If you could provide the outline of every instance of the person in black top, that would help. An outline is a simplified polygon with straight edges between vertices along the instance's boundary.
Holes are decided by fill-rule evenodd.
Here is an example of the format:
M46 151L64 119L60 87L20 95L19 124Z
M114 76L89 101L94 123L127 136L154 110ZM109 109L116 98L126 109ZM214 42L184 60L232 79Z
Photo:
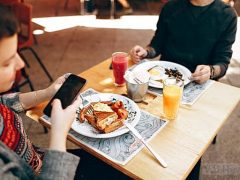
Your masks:
M163 8L161 13L160 13L156 31L149 45L145 48L137 45L131 49L130 54L133 61L137 63L144 58L154 58L161 54L161 59L178 63L188 68L192 73L192 79L198 83L203 83L210 79L216 80L225 75L232 53L231 47L235 40L237 25L237 15L233 8L230 5L226 4L220 0L171 0Z

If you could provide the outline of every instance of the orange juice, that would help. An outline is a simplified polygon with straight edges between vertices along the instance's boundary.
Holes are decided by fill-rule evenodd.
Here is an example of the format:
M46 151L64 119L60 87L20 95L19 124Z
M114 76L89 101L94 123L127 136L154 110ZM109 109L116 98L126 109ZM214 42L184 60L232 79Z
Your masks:
M163 110L165 118L171 120L176 119L180 103L182 95L183 90L183 86L180 82L180 84L170 83L168 84L164 82L163 95Z

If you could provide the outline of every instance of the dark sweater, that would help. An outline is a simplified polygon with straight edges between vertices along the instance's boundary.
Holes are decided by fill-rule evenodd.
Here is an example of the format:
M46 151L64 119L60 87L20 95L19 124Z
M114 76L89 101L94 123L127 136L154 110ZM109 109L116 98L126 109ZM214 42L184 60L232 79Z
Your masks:
M207 8L203 7L203 11L199 11L199 8L193 8L188 0L172 0L164 6L160 15L157 25L157 29L153 38L149 46L154 48L155 52L153 56L157 56L161 53L161 59L178 63L183 65L190 69L193 73L197 65L203 64L208 65L214 65L219 64L221 67L221 77L225 74L232 55L231 47L235 40L237 25L237 16L233 8L219 0L214 0ZM195 9L202 13L196 17Z

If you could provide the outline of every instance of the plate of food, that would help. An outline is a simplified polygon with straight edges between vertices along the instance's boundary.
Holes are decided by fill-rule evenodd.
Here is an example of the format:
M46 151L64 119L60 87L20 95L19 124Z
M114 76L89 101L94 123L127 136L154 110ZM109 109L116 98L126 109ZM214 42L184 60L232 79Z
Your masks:
M126 121L133 126L137 124L140 118L141 113L139 108L135 102L128 98L117 94L105 93L100 93L98 94L90 95L83 98L89 102L86 106L85 106L79 111L78 116L74 121L72 125L72 129L80 134L88 137L97 138L109 138L118 136L123 134L129 131L127 127L125 127L123 122Z
M174 77L178 79L180 79L184 81L184 85L188 84L190 82L189 78L191 77L191 71L185 67L179 64L167 61L146 61L148 62L141 63L134 68L132 72L147 71L150 75L150 77L149 86L157 88L163 88L163 81L168 77Z

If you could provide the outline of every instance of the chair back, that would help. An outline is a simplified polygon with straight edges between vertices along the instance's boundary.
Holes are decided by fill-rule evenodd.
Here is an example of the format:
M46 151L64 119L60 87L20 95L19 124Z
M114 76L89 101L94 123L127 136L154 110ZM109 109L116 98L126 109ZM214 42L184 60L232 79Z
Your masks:
M12 4L12 9L15 15L18 20L20 29L20 33L18 35L18 49L25 48L23 47L28 47L32 46L33 42L32 25L31 18L32 20L32 6L29 4L17 2Z
M10 5L17 2L20 2L20 0L0 0L0 2L1 4Z
M53 80L51 76L47 70L43 63L37 54L32 47L33 43L32 22L31 23L32 15L32 7L30 4L22 3L17 2L12 5L12 9L16 16L19 22L20 29L20 33L18 35L18 52L28 67L30 67L27 61L22 52L23 51L27 50L31 52L42 68L50 80L51 83ZM27 79L30 85L30 81L27 77Z

